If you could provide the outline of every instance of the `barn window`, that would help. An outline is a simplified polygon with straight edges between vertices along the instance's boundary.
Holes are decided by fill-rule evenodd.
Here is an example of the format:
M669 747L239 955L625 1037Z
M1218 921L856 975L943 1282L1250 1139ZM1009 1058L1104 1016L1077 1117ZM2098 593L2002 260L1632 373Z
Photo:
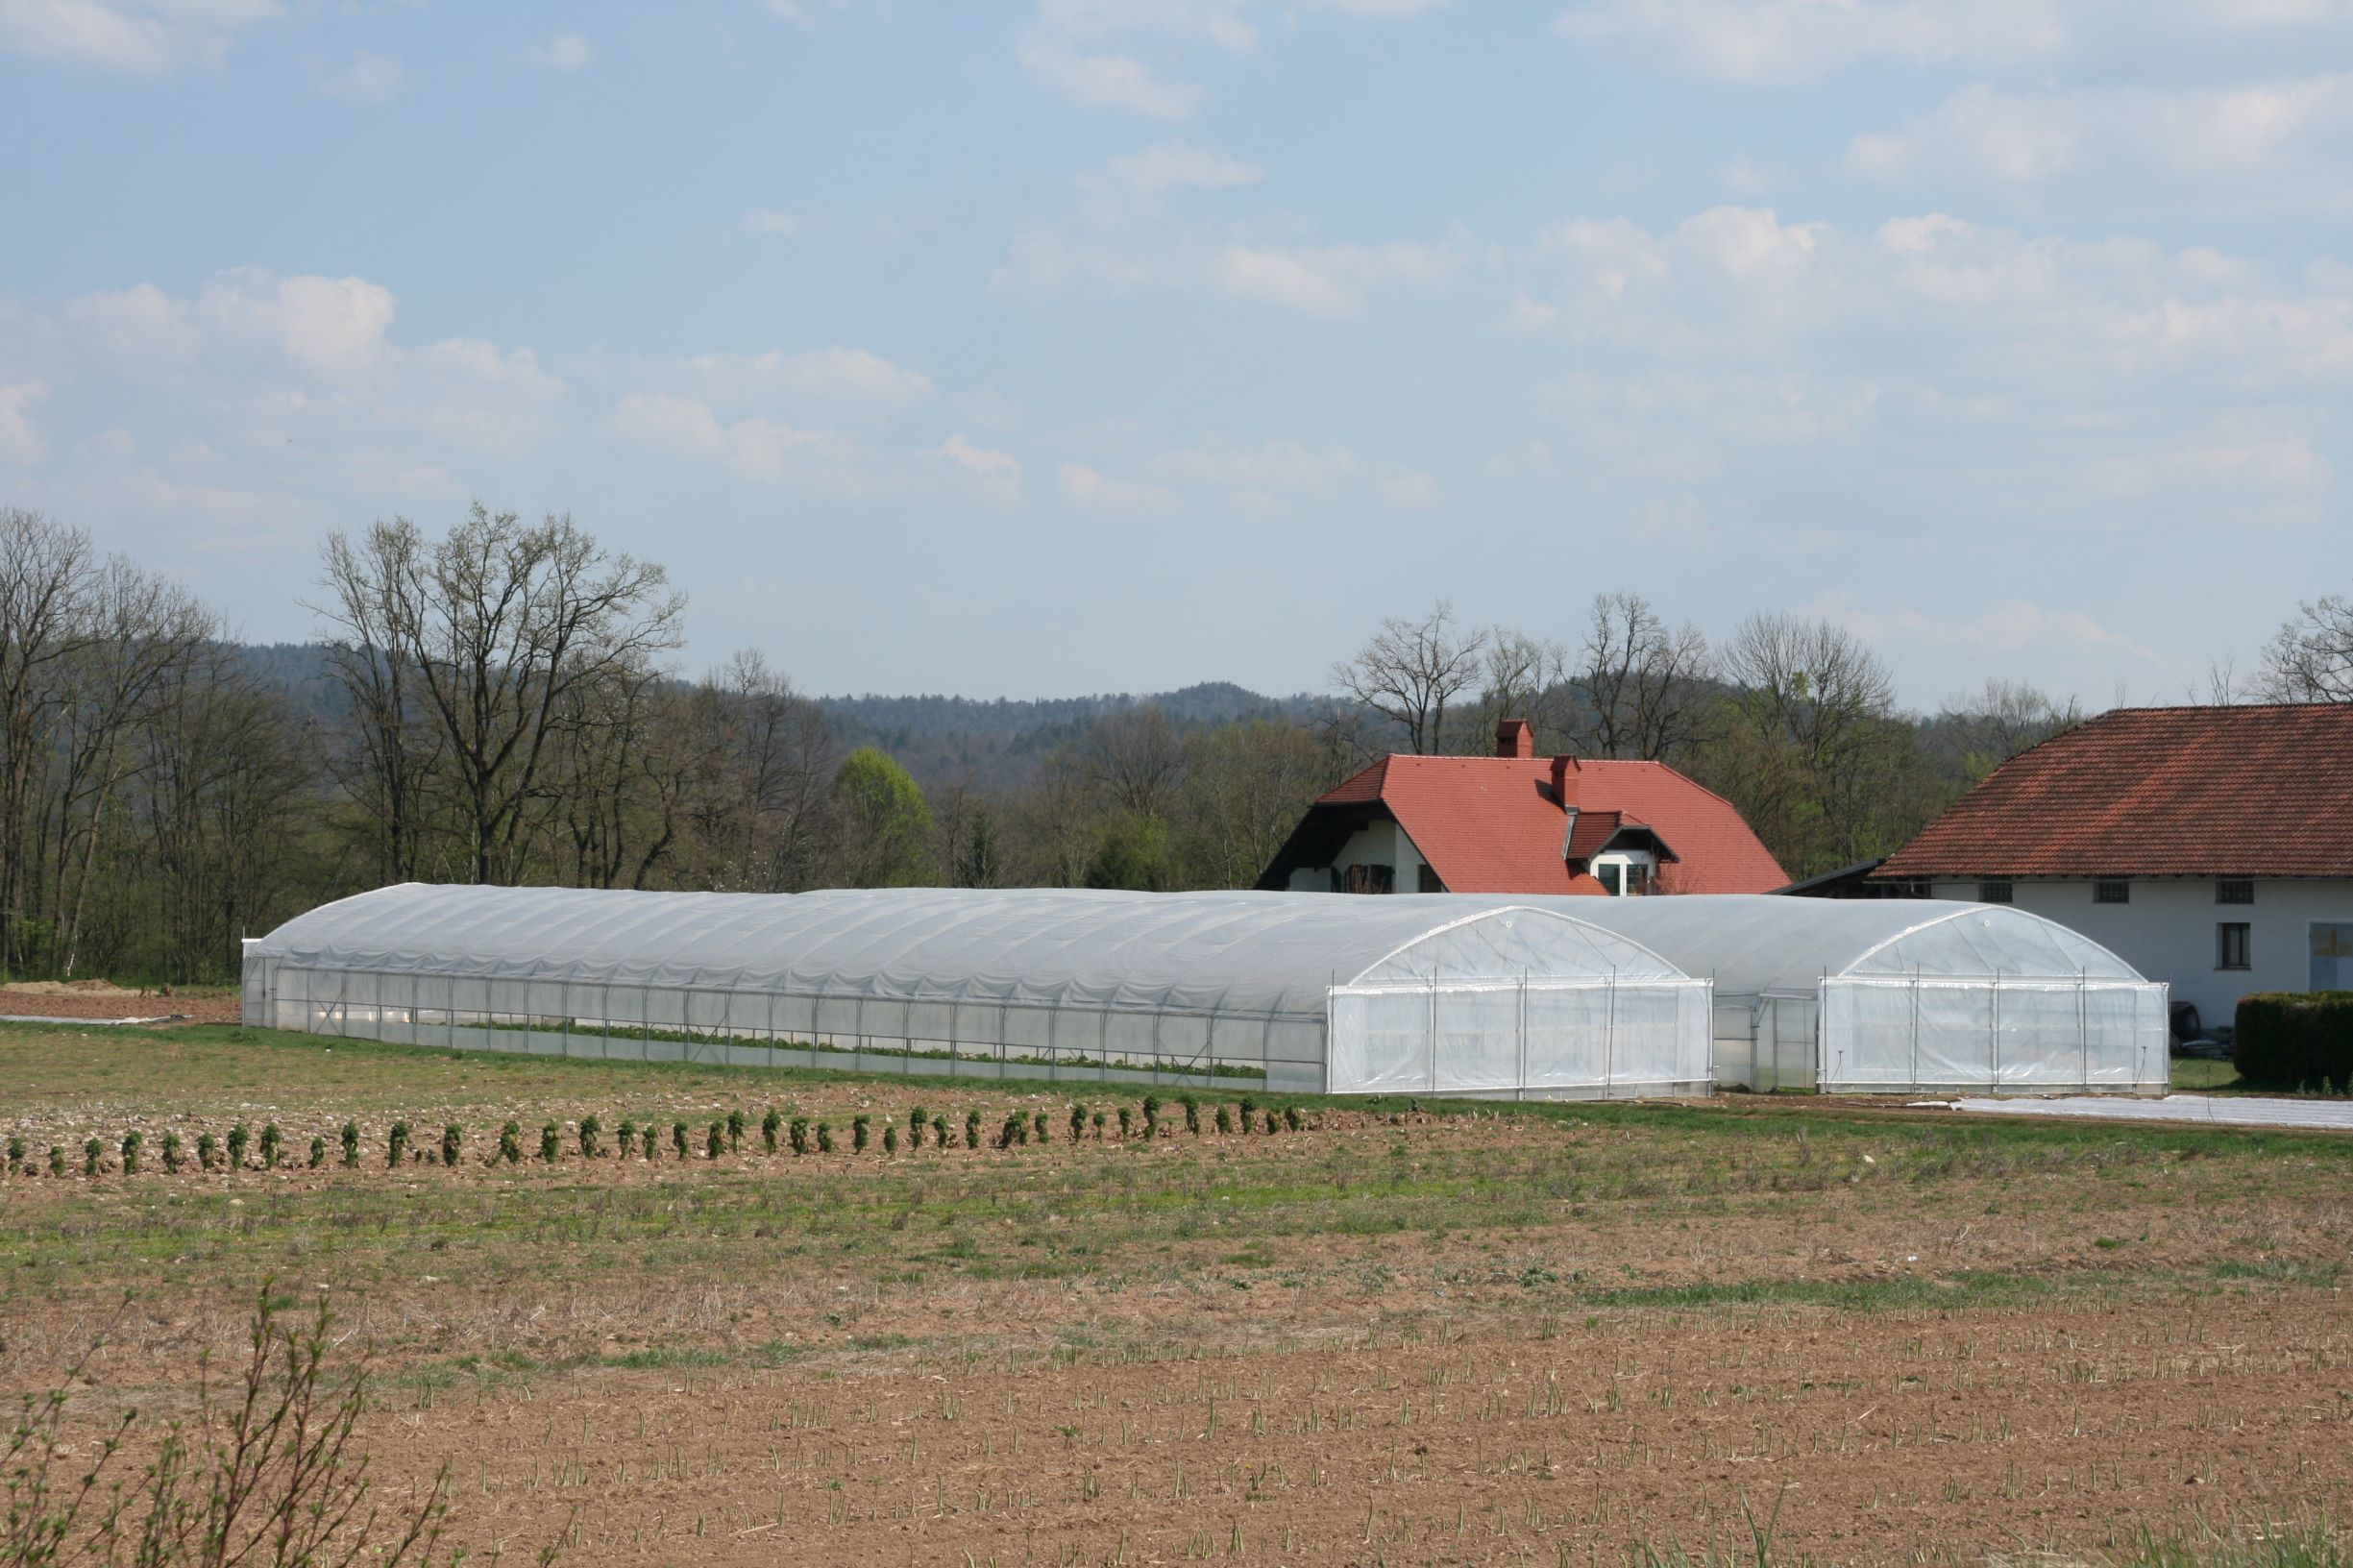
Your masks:
M2009 904L2014 902L2012 881L2005 880L1981 880L1978 884L1977 902L1996 904Z
M2120 879L2095 881L2093 901L2096 904L2124 904L2130 902L2130 885L2128 881Z
M2216 903L2225 905L2251 905L2254 901L2254 888L2252 879L2219 879L2216 885Z

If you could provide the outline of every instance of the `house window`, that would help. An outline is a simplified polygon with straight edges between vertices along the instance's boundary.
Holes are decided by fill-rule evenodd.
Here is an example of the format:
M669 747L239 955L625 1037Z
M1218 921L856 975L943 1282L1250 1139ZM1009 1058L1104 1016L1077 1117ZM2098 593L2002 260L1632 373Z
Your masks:
M2254 887L2251 879L2219 879L2216 885L2216 903L2223 905L2251 905L2254 901Z
M1624 875L1627 868L1622 862L1607 862L1594 868L1594 873L1601 883L1605 894L1610 896L1622 896L1624 892Z
M1394 892L1394 868L1386 865L1360 864L1334 871L1335 891L1352 894L1385 894Z
M1977 901L1996 904L2013 904L2013 883L2008 880L1981 880L1978 885Z
M1627 864L1624 889L1625 894L1630 896L1646 894L1650 892L1651 867L1639 861Z
M2130 900L2130 883L2125 880L2116 879L2112 880L2097 880L2094 882L2093 901L2096 904L2127 904Z
M2244 922L2224 922L2218 925L2218 969L2243 970L2250 968L2250 925Z
M1418 892L1425 894L1438 894L1446 891L1442 881L1433 868L1425 863L1418 868L1417 884Z

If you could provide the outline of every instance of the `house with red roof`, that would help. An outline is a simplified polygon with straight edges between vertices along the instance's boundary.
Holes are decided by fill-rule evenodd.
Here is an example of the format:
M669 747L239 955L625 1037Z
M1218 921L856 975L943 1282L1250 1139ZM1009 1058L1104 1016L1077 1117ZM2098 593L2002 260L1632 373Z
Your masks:
M1872 873L1873 880L1922 885L1935 897L2015 904L2090 936L2195 1007L2206 1026L2230 1022L2240 996L2256 992L2353 989L2353 702L2119 709L2086 722L2006 762Z
M1766 893L1785 885L1785 873L1730 803L1662 763L1534 755L1532 727L1523 721L1507 720L1498 726L1496 753L1487 757L1393 754L1378 760L1315 800L1256 884L1267 891L1629 895L1666 893Z

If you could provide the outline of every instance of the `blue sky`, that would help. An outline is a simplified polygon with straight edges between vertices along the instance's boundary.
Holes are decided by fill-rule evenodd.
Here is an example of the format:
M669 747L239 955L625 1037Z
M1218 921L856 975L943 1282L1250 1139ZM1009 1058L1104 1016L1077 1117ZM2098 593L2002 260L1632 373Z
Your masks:
M1719 635L1759 608L1829 616L1869 637L1923 708L2001 675L2105 704L2183 698L2219 660L2245 668L2297 599L2353 588L2353 522L2341 495L2353 372L2353 0L1039 0L1026 4L720 0L658 7L207 0L0 0L0 502L38 507L194 584L257 639L306 637L319 538L396 512L440 527L474 499L529 513L563 509L613 545L664 562L692 599L689 669L756 646L809 689L1059 695L1231 679L1264 690L1314 689L1379 619L1450 599L1462 617L1574 640L1593 593L1627 588Z

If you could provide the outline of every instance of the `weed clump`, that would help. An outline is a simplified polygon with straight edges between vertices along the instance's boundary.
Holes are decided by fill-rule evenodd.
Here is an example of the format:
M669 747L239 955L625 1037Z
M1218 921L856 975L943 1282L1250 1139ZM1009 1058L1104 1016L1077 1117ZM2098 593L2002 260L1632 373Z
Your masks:
M1122 1104L1117 1111L1120 1139L1125 1140L1131 1137L1133 1117L1130 1108Z
M899 1138L895 1124L886 1123L883 1132L883 1149L886 1156L896 1156L899 1146Z
M788 1129L788 1143L793 1154L797 1157L807 1155L810 1147L810 1123L807 1117L797 1116L791 1119Z
M672 1141L675 1157L682 1162L690 1158L690 1147L686 1124L681 1120L674 1120L672 1127Z
M600 1116L592 1113L580 1118L577 1127L577 1141L582 1159L596 1159L599 1153L599 1139L602 1129Z
M1300 1112L1296 1106L1286 1106L1283 1115L1287 1129L1293 1133L1301 1132L1303 1125L1303 1119Z
M858 1115L853 1117L852 1126L852 1153L863 1154L869 1146L870 1131L870 1116L864 1115Z
M315 1135L309 1139L308 1152L308 1167L313 1170L321 1168L325 1165L327 1158L327 1144L323 1136Z
M126 1134L120 1143L120 1153L123 1174L128 1175L137 1175L139 1160L144 1141L142 1133L135 1128Z
M66 1161L64 1152L61 1146L52 1145L49 1151L48 1158L48 1172L54 1177L63 1177L66 1173Z
M716 1161L722 1157L724 1147L723 1124L717 1119L708 1124L705 1146L706 1159Z
M919 1104L911 1109L908 1127L908 1145L911 1150L920 1148L928 1119L925 1108Z
M1068 1120L1070 1139L1074 1142L1080 1141L1084 1137L1087 1121L1087 1109L1083 1104L1074 1102L1069 1108Z
M27 1151L27 1145L21 1135L12 1135L7 1141L8 1168L11 1174L20 1174L24 1167Z
M725 1117L727 1153L739 1154L741 1141L746 1126L746 1118L741 1109L731 1109Z
M183 1141L177 1133L167 1131L162 1139L161 1159L166 1174L178 1174L184 1163ZM21 1164L21 1142L12 1139L11 1168L14 1171Z
M277 1169L282 1155L283 1134L278 1124L273 1121L265 1124L260 1136L259 1146L262 1164L265 1169Z
M1099 1142L1104 1139L1107 1120L1106 1114L1098 1109L1091 1112L1091 1127L1094 1139Z
M1157 1138L1158 1132L1161 1104L1156 1095L1146 1095L1142 1102L1142 1120L1144 1136L1147 1139Z
M977 1149L981 1142L981 1112L974 1110L968 1113L965 1123L965 1141L967 1149Z
M518 1121L510 1119L503 1124L500 1134L498 1151L500 1160L508 1164L518 1164L522 1157L521 1131Z
M90 1137L84 1142L84 1175L93 1177L99 1174L101 1170L104 1144L97 1137Z
M1223 1104L1215 1106L1214 1118L1214 1125L1217 1133L1221 1135L1231 1134L1233 1127L1232 1117L1229 1108Z
M246 1153L251 1141L251 1135L247 1126L241 1122L233 1126L228 1138L229 1164L231 1169L244 1169Z
M1007 1149L1013 1147L1017 1138L1025 1141L1026 1126L1022 1117L1018 1112L1009 1113L1001 1128L996 1142L996 1148Z
M355 1167L359 1164L361 1136L355 1122L347 1120L340 1132L340 1142L342 1154L342 1163L345 1167Z
M198 1135L196 1147L200 1169L207 1171L213 1169L218 1162L219 1152L218 1140L212 1133L206 1131Z
M641 1129L641 1153L644 1160L650 1163L658 1160L657 1122L650 1115Z
M831 1128L827 1122L820 1121L816 1128L817 1149L821 1154L830 1154L834 1152L834 1141Z
M779 1133L782 1123L780 1114L772 1106L765 1111L761 1123L761 1130L766 1153L772 1156L778 1151Z
M539 1145L539 1158L542 1163L551 1164L557 1162L560 1156L561 1139L555 1122L543 1123Z
M1035 1114L1031 1120L1037 1141L1042 1144L1049 1141L1049 1119L1047 1114L1042 1111Z
M1240 1130L1244 1133L1252 1132L1256 1106L1254 1100L1246 1096L1239 1101L1238 1112Z
M634 1157L637 1136L637 1125L633 1119L624 1116L617 1129L618 1159L625 1161Z
M944 1115L935 1115L930 1121L936 1146L944 1150L949 1146L947 1123Z
M396 1120L391 1126L388 1136L388 1164L397 1167L402 1162L406 1152L411 1133L410 1124L404 1120ZM233 1131L232 1138L233 1164L237 1152L237 1135Z
M458 1164L462 1141L462 1129L457 1123L446 1124L441 1135L440 1144L441 1162L446 1166L454 1166Z

